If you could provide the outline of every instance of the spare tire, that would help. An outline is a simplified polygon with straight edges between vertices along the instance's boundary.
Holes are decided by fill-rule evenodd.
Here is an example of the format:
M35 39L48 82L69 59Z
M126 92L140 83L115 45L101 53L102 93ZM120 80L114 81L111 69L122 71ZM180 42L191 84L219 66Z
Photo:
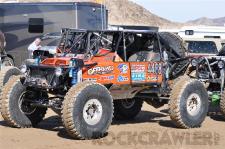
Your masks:
M177 59L185 58L186 54L186 50L187 51L184 45L184 43L180 36L172 33L166 32L160 32L159 34L161 45L162 43L162 48L165 49L168 55L169 60L168 60L170 71L169 70L169 75L170 79L174 79L178 77L180 75L184 74L185 71L188 66L189 62L188 60L177 61L173 61Z
M179 37L181 36L168 32L159 32L159 35L161 43L163 46L164 47L165 47L169 54L173 55L176 58L184 58L185 56L186 48L185 48L183 40Z

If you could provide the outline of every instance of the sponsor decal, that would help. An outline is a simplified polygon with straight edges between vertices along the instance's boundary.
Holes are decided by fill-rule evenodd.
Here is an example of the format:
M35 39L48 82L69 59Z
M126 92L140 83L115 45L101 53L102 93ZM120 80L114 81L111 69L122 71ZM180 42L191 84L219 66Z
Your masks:
M84 81L88 81L97 82L97 79L95 78L86 78L88 79L84 79Z
M118 82L127 82L129 80L128 77L124 76L118 76Z
M146 80L146 76L144 72L141 73L141 72L137 73L133 73L131 74L132 76L132 81L145 81Z
M119 69L121 74L126 74L128 71L128 65L126 64L121 64L118 66L118 70Z
M101 80L106 81L113 80L114 78L114 76L103 76L102 75Z
M157 81L158 79L158 77L156 76L150 77L152 76L148 76L147 79L149 81Z
M145 72L145 65L136 64L134 65L135 64L131 65L131 72L137 73L138 72Z
M145 81L146 79L146 72L145 74L146 69L145 65L141 64L135 64L131 66L131 75L132 81Z
M109 74L113 72L114 68L113 66L97 66L99 67L95 67L88 70L88 75L105 74Z
M150 73L161 74L162 72L162 64L158 63L150 63L148 66L148 73Z

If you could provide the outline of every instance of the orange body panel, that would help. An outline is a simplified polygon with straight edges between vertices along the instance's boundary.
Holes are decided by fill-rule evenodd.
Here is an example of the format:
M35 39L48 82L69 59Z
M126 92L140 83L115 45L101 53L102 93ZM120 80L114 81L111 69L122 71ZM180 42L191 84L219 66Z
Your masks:
M111 52L103 56L97 56L93 57L89 60L84 62L86 65L89 64L98 64L91 67L84 67L82 70L82 76L83 80L88 80L97 82L103 84L111 84L120 85L125 84L156 83L161 83L163 80L162 69L163 63L161 62L114 62L116 57L119 56L114 53ZM42 64L47 65L58 66L62 66L69 65L69 62L71 58L64 57L62 58L48 58L43 61L42 60Z
M48 58L42 61L41 64L45 65L58 66L64 66L69 65L70 60L71 58L64 57L62 58Z
M93 57L90 61L85 63L86 64L97 63L97 65L93 67L89 68L84 68L82 78L83 76L83 80L88 80L95 81L102 84L114 84L119 85L126 84L155 83L162 83L163 79L162 73L162 69L163 63L159 62L115 62L113 61L116 56L115 53L110 53L105 56L101 57Z

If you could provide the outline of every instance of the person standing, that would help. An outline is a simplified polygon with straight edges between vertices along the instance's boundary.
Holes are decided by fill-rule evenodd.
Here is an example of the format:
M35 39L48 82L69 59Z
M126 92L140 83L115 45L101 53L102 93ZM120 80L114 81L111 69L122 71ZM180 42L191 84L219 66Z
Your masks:
M35 50L39 50L42 46L41 45L41 39L40 38L36 38L29 46L28 48L29 58L30 59L34 58L33 57L33 53Z

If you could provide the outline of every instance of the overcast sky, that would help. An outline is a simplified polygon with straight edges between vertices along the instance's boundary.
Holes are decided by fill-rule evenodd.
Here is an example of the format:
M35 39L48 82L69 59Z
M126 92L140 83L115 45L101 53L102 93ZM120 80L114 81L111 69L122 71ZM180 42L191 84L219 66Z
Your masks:
M183 22L184 22L202 17L216 18L221 17L225 17L225 0L131 0L143 6L147 9L151 11L153 13L157 15L168 19L172 21Z

